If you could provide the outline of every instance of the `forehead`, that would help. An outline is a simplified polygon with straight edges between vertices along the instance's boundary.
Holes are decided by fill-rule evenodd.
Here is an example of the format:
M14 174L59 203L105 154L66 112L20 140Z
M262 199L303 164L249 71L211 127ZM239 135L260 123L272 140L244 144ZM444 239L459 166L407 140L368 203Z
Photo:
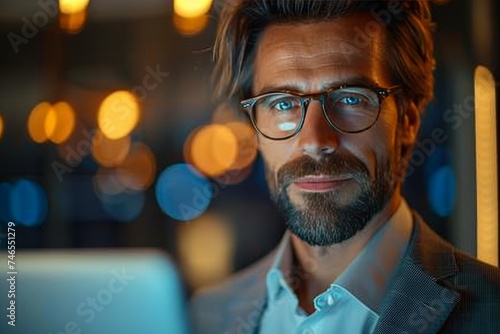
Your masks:
M367 13L361 13L321 22L275 24L267 27L260 39L257 47L254 70L253 94L258 93L270 87L277 87L292 88L302 92L313 92L326 88L329 84L359 82L383 85L388 82L388 72L383 63L385 48L385 30L374 18Z

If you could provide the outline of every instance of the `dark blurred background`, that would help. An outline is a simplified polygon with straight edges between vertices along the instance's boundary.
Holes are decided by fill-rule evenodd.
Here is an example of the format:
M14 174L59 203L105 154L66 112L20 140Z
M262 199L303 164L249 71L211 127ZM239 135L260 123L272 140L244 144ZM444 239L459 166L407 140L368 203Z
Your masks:
M256 151L255 137L247 124L231 117L230 112L213 104L210 85L211 51L220 5L219 1L169 0L94 0L86 1L26 0L0 0L0 197L1 247L5 250L6 222L16 222L16 249L151 247L164 249L174 257L190 289L214 283L261 257L278 242L284 227L268 198L261 160ZM493 222L486 234L498 233L497 197L487 192L478 197L476 182L476 135L487 136L479 141L496 153L497 138L493 132L475 130L475 113L478 95L477 84L488 102L497 86L491 76L499 76L499 4L492 0L435 0L431 5L437 27L435 32L437 64L435 98L427 109L404 189L407 200L438 233L458 247L473 255L477 255L478 207L476 200L481 197L494 209L484 209ZM492 169L486 168L487 185L497 187L497 165ZM489 252L498 257L498 245ZM495 118L488 124L495 130Z

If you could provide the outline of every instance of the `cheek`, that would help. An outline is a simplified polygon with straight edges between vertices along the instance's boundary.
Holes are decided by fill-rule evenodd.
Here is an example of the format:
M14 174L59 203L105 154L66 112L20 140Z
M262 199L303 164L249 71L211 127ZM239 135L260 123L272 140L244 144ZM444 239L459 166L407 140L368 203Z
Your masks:
M287 153L291 146L285 143L259 138L259 151L267 166L273 173L276 173L279 168L287 161Z

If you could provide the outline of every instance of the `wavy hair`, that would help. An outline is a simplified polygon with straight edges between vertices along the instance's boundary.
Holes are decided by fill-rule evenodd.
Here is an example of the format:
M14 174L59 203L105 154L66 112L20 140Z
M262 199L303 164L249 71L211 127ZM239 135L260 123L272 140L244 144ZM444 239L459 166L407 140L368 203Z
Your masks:
M403 87L404 96L411 101L422 111L433 95L435 60L433 54L434 45L432 36L433 26L428 1L420 0L385 1L333 0L225 0L221 13L214 48L214 69L213 73L214 95L216 102L229 105L233 109L239 110L239 101L250 97L252 89L254 59L259 39L266 27L273 24L323 21L333 19L354 13L365 12L371 13L374 19L385 27L388 37L386 41L388 54L387 65L389 67L391 80Z

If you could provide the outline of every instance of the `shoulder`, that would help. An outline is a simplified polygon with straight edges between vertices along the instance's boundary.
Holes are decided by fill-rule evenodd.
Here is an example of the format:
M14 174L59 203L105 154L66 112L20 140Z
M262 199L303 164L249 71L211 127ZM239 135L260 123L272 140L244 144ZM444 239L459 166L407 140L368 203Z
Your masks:
M413 255L414 258L432 272L436 278L443 277L445 272L451 273L445 267L452 269L456 282L467 282L468 287L478 286L476 288L484 288L488 286L494 289L499 289L500 285L500 272L499 268L483 262L473 257L458 249L440 237L417 215L415 215L416 227L417 232L415 236L413 246L416 250Z
M271 265L274 252L269 254L262 259L248 267L234 274L223 282L215 286L201 289L195 292L190 303L190 310L191 322L194 328L194 333L221 333L221 328L227 328L229 321L235 321L239 314L242 315L254 311L260 313L263 309L265 298L265 280L266 274Z

